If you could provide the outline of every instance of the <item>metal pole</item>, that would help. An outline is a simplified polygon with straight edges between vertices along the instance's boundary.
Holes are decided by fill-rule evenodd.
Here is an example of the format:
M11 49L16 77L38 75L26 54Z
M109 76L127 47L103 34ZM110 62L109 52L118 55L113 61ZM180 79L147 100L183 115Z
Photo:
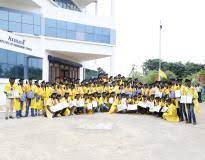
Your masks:
M28 69L29 63L28 65L29 61L29 57L26 56L24 62L25 60L24 73L24 79L28 79Z
M159 65L158 76L158 80L161 81L160 73L161 67L161 41L162 37L161 39L162 34L161 33L162 29L162 25L160 20L160 26L159 39Z

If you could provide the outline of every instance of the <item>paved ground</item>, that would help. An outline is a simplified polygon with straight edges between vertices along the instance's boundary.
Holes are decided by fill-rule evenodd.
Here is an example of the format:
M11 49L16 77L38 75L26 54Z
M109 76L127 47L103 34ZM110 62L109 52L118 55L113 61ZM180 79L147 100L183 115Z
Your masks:
M102 113L93 115L75 116L50 120L41 117L35 118L26 118L19 120L13 119L15 120L4 121L2 113L0 117L0 160L54 160L105 160L156 160L176 160L180 159L189 160L205 160L205 104L201 106L201 113L198 117L198 125L194 126L189 124L181 123L170 123L158 118L150 116L136 115L123 115L117 114L113 115L103 114Z

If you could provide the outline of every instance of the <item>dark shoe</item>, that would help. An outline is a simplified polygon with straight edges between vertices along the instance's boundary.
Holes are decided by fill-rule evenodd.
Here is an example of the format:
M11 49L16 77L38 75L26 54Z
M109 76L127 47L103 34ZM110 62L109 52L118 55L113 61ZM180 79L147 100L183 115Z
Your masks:
M13 116L9 116L10 119L14 119L14 117Z
M5 117L5 120L8 120L8 117Z

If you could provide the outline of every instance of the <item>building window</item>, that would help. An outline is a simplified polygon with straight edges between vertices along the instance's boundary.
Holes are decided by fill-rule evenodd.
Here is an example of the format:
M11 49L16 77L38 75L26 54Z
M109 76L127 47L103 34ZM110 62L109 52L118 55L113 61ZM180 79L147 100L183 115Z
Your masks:
M39 15L16 10L4 8L0 8L0 29L13 32L16 32L29 34L40 35L41 33L41 16Z
M57 3L61 8L68 9L76 11L80 11L79 7L71 0L52 0Z
M28 57L28 55L25 55L25 54L7 50L3 49L0 49L0 78L8 78L12 76L18 79L20 78L24 78L24 71L25 67L27 67L28 73L28 78L38 79L38 80L42 79L42 59L35 57ZM28 66L25 64L27 64L26 62L28 59Z
M116 34L115 30L113 30L106 28L92 26L74 23L47 18L45 18L45 36L67 39L86 41L93 42L111 44L115 44L116 42ZM13 32L17 32L36 35L41 35L41 16L37 14L30 13L21 11L17 11L12 9L2 8L1 6L0 11L0 29ZM71 0L56 0L56 2L61 3L62 3L67 6L69 5L73 7L74 6Z

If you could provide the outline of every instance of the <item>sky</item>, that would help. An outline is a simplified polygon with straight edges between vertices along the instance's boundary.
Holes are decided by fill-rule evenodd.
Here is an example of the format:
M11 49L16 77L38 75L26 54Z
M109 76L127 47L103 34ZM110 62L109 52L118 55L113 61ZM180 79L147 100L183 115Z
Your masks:
M159 28L161 22L163 26L162 33L162 59L166 61L170 61L174 62L179 61L186 62L188 61L198 63L205 63L205 8L204 10L205 0L115 0L115 17L117 36L117 44L115 54L115 64L118 72L126 76L130 71L133 64L136 65L139 72L143 63L146 59L159 58ZM101 7L100 13L109 16L110 4L109 0L99 0L99 4Z

